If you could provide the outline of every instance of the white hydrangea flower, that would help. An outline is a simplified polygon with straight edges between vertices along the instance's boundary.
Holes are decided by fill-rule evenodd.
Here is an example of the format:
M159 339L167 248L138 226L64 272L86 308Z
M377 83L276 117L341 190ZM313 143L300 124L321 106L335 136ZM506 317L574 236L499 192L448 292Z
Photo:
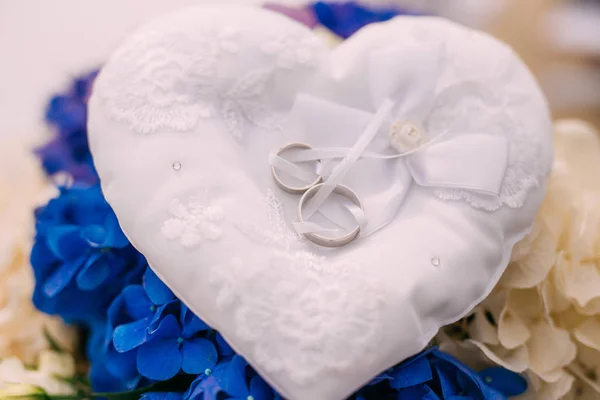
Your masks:
M43 330L46 330L62 346L67 349L72 348L75 341L75 333L58 319L44 315L34 308L31 299L34 284L32 269L28 261L34 229L33 211L36 206L42 204L55 189L46 181L38 163L32 153L33 144L22 141L11 141L0 142L0 159L2 163L0 167L0 358L15 356L27 363L32 363L37 359L39 352L50 347Z
M555 162L546 197L531 233L514 247L510 264L495 290L474 312L474 318L467 328L470 339L457 344L442 336L442 346L471 364L492 362L514 371L527 373L534 398L549 400L567 399L580 400L600 398L600 297L600 190L600 181L597 176L600 166L600 133L582 121L558 121L555 125Z

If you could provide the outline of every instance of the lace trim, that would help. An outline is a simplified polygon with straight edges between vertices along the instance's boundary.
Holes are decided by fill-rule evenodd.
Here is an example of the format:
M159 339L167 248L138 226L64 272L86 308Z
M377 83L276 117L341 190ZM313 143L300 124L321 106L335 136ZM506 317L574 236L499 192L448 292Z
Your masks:
M483 76L474 81L467 78L449 86L440 93L426 123L426 132L476 132L480 131L506 137L509 142L509 153L506 173L500 191L500 195L496 197L464 190L439 188L433 191L441 200L464 200L474 207L492 211L504 205L514 208L522 207L531 189L540 187L548 172L548 167L551 163L551 148L547 148L542 145L539 132L529 132L510 110L517 107L522 98L527 98L530 88L522 89L511 81L516 78L517 65L513 55L507 50L506 63L499 63L498 69L492 72L494 80L498 80L512 90L506 94L488 89ZM470 71L464 70L465 75Z
M271 130L280 129L283 118L270 106L265 95L266 89L272 82L278 68L291 69L297 66L311 68L316 65L316 52L319 46L318 38L291 34L272 37L257 45L266 56L274 58L273 68L250 70L240 77L227 73L223 63L235 65L243 34L231 26L219 29L199 31L173 28L166 32L161 30L138 33L125 42L114 55L95 81L109 116L117 120L129 122L130 129L141 134L148 134L164 128L180 131L191 131L202 118L222 117L225 129L237 139L241 139L247 124Z
M253 359L268 372L283 372L299 383L310 383L328 371L349 369L358 361L368 362L380 335L382 323L380 310L383 303L381 292L356 265L330 263L324 258L302 248L304 244L300 237L289 230L285 222L281 203L270 190L266 198L269 226L267 230L251 226L238 226L252 240L273 249L267 265L244 265L252 262L233 259L227 268L215 268L211 281L218 289L217 305L223 312L233 312L237 334L244 340L252 344Z

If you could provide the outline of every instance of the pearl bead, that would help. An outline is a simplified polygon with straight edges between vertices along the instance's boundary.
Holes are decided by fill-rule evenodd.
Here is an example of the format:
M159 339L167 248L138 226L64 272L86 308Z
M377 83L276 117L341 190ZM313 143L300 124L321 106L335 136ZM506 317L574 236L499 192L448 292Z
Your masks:
M177 171L179 171L180 170L182 166L180 162L174 162L172 165L173 169Z
M402 153L416 149L426 141L425 134L418 126L406 121L396 121L390 126L389 134L392 146Z
M432 265L437 267L438 266L441 264L441 260L437 257L431 259L431 263Z

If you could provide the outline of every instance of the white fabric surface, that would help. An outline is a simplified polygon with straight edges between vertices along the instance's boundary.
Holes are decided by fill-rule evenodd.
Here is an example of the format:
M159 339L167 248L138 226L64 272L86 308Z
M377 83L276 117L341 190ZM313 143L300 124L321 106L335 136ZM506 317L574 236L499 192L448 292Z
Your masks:
M259 9L196 8L154 21L130 37L109 60L98 79L90 102L90 142L104 192L132 243L146 256L154 270L195 313L223 334L227 341L259 371L263 377L289 399L340 400L382 371L421 350L441 326L460 318L489 293L506 266L514 243L527 233L543 196L545 179L552 165L551 124L546 103L533 78L512 51L488 36L437 18L400 18L366 28L330 53L309 30L285 17ZM357 111L360 118L376 113L371 94L405 79L405 68L415 72L413 53L404 50L416 47L441 51L439 68L417 67L432 85L432 104L422 121L408 121L421 126L428 142L459 143L473 132L497 140L507 159L493 155L470 180L479 183L502 178L495 195L474 190L410 184L403 159L358 159L341 182L358 191L365 203L388 207L389 184L398 178L408 183L404 199L388 226L339 249L322 249L293 233L298 197L281 191L272 182L268 155L288 142L306 142L315 147L352 147L363 131L333 112L318 123L297 124L288 116L300 93ZM379 153L393 151L385 123L366 150ZM439 171L439 158L428 153L416 174L427 180L428 171ZM403 108L417 97L393 90L383 94ZM388 57L371 65L371 53L393 48ZM460 158L448 166L452 175L465 168ZM373 86L372 71L386 71L379 84ZM323 125L335 127L327 132L312 130ZM367 219L377 207L364 208ZM428 147L426 143L413 154L418 155ZM339 130L345 123L351 134ZM390 123L402 116L393 114Z

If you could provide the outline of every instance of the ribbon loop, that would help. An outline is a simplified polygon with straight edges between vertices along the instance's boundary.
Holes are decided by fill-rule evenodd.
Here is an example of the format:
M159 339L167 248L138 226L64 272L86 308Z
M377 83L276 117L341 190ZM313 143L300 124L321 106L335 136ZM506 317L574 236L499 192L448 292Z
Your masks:
M506 138L487 134L466 134L429 146L426 150L416 152L406 159L413 178L420 186L431 187L464 189L499 196L501 186L508 161L508 142Z

